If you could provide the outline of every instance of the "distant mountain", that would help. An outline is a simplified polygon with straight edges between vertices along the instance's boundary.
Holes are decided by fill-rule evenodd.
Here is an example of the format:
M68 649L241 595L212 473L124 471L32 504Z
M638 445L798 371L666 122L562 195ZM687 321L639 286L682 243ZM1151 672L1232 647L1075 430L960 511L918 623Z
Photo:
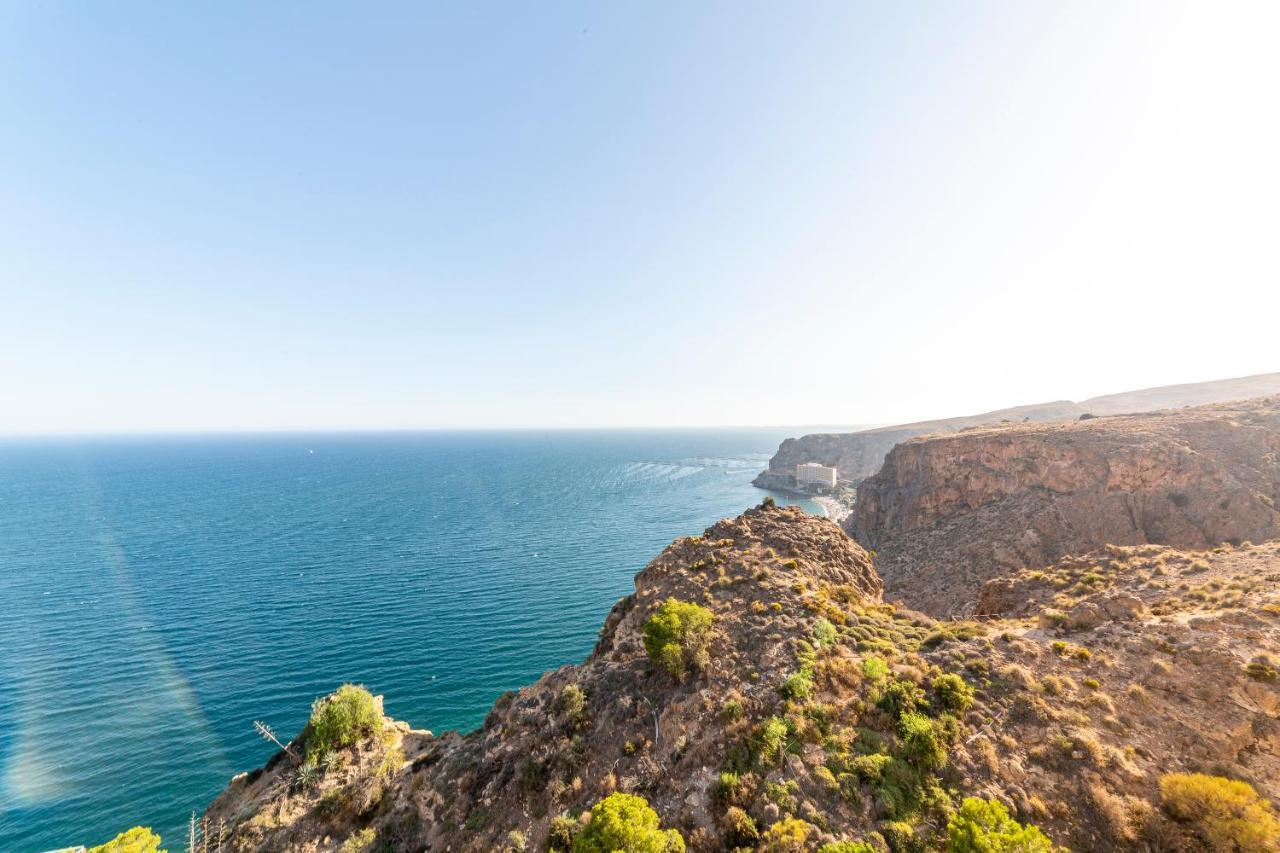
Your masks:
M952 433L974 427L1007 423L1074 420L1084 415L1107 415L1145 412L1160 409L1225 402L1280 393L1280 376L1280 372L1245 377L1152 388L1096 397L1078 403L1065 400L1008 408L974 415L932 420L847 433L817 433L784 440L764 471L754 481L761 488L787 489L793 487L795 466L805 462L816 462L838 468L840 482L855 484L879 471L886 455L896 444L921 435Z
M1268 373L1244 377L1203 382L1157 387L1090 398L1079 404L1085 411L1096 415L1136 413L1159 409L1201 405L1247 399L1280 393L1280 373Z

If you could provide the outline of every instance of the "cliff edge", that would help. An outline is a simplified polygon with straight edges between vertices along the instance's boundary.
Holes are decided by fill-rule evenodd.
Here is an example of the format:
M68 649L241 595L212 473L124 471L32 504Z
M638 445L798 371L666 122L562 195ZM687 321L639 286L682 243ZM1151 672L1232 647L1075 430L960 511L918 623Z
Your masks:
M931 420L847 433L817 433L784 440L764 470L753 482L761 488L793 488L795 467L808 461L838 468L840 482L855 485L879 471L887 454L895 445L919 436L954 433L974 427L1011 423L1075 420L1084 415L1108 415L1146 412L1160 409L1203 405L1280 394L1280 372L1214 381L1158 387L1095 397L1079 402L1066 400L1009 408L968 416Z
M988 590L985 621L945 621L883 603L871 556L831 522L768 503L669 546L636 577L636 591L615 604L587 661L547 673L537 683L499 697L479 731L435 735L386 718L371 696L364 706L380 723L333 750L316 748L330 723L318 718L261 769L237 776L205 813L206 832L223 851L596 851L804 851L832 853L945 849L958 834L1018 836L1022 850L1207 850L1220 826L1187 813L1172 784L1229 788L1250 802L1257 829L1234 827L1273 850L1280 831L1267 799L1280 795L1280 702L1275 663L1280 652L1280 547L1275 543L1194 553L1149 547L1104 549Z
M1105 545L1163 544L1186 549L1207 549L1225 542L1258 541L1280 537L1280 396L1243 402L1062 423L1007 425L906 441L890 452L881 471L861 484L848 528L857 540L873 550L889 596L937 616L970 612L985 581L1026 567L1037 567Z

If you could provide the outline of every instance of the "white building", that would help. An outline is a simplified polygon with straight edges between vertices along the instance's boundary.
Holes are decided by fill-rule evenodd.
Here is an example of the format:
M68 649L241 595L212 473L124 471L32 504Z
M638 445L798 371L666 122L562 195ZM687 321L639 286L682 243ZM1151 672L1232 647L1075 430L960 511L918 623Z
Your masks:
M811 462L796 465L795 479L797 487L802 489L816 487L834 490L837 483L837 468Z

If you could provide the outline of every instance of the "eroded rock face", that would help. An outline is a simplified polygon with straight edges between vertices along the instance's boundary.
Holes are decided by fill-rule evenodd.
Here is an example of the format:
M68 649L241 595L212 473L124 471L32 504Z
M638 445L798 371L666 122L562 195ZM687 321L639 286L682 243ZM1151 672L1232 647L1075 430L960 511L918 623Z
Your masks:
M953 432L975 426L1012 422L1056 420L1078 417L1084 410L1068 400L1018 407L975 415L879 428L851 433L817 433L784 440L770 461L768 469L756 478L755 484L763 488L789 488L793 486L796 465L805 462L816 462L837 468L839 480L845 483L856 484L880 470L887 454L898 444L921 435Z
M841 482L855 485L879 471L888 453L897 444L922 435L949 434L974 427L1008 423L1075 420L1081 417L1147 412L1165 408L1194 406L1280 394L1280 372L1222 380L1151 388L1091 398L1077 403L1065 400L1010 408L973 415L918 422L845 433L817 433L784 440L764 471L754 481L761 488L792 488L796 464L815 462L837 468Z
M1045 566L1064 556L1112 544L1159 543L1200 550L1223 542L1270 539L1280 533L1280 396L1238 403L1065 423L1009 425L912 440L892 450L879 474L863 482L848 530L875 552L887 593L929 613L946 614L971 610L984 581L1023 567Z

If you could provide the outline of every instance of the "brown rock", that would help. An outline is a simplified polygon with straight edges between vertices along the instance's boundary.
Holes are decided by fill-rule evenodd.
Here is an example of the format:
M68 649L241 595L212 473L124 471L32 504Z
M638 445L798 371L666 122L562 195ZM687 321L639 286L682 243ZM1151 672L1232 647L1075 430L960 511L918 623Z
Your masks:
M952 435L918 438L899 445L889 454L881 471L859 486L857 504L847 526L857 540L875 551L887 595L936 616L972 612L978 604L981 582L1028 567L1046 566L1069 554L1086 552L1110 544L1160 543L1186 549L1206 549L1224 542L1280 537L1280 396L1229 404L1065 423L1029 423L977 429ZM1009 602L991 601L983 607L1002 607Z

